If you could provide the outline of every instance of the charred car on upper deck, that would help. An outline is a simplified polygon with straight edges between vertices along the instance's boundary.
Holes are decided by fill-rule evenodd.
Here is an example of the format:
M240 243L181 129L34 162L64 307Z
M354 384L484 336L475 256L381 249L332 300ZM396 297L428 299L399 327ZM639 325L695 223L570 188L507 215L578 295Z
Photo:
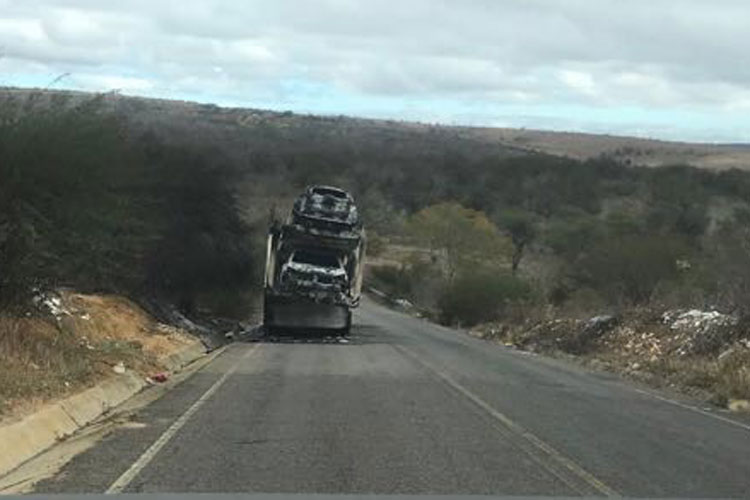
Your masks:
M350 235L356 237L362 226L353 197L347 192L335 187L317 185L308 187L295 202L291 214L291 224L306 231L317 232L343 236Z

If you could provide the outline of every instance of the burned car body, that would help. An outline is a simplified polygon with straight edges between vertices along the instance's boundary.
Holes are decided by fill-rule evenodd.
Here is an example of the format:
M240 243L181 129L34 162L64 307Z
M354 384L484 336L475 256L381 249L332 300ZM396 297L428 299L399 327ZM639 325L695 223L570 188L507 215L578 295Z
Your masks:
M287 262L282 265L280 276L280 287L282 291L304 296L315 301L340 303L345 301L345 294L349 279L343 264L335 255L306 250L297 250L292 253Z
M352 197L343 190L327 186L310 186L296 201L285 222L271 221L267 238L263 306L263 322L266 333L288 330L299 332L334 331L344 335L348 334L352 321L352 309L358 306L361 297L366 239L364 230Z
M292 210L290 223L301 230L345 237L358 238L361 224L353 198L349 193L338 188L327 186L310 186L305 191L295 202Z

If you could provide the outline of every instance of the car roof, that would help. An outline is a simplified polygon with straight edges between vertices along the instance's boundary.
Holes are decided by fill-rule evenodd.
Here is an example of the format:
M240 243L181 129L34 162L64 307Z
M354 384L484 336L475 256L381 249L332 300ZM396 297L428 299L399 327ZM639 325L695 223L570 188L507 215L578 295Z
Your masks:
M319 194L327 194L339 197L346 198L351 198L350 194L342 189L333 186L321 185L316 185L308 187L308 192L313 192Z

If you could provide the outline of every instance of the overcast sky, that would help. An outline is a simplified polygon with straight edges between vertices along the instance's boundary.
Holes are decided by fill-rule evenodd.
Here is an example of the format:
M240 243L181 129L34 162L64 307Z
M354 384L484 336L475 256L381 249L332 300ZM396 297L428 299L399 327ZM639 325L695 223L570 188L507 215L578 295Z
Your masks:
M343 114L457 124L503 126L613 133L682 140L750 142L750 1L696 0L285 0L0 0L0 85L45 87L62 74L67 74L54 87L195 100L220 104L330 114Z

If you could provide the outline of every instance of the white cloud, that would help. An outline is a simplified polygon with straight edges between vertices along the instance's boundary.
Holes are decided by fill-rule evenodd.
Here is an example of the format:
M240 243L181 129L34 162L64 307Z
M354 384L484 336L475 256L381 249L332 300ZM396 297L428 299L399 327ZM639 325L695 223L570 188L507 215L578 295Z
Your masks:
M194 0L135 0L115 2L96 0L0 0L0 56L6 59L1 68L11 80L35 74L42 78L70 71L70 81L90 89L99 84L147 94L182 92L226 101L255 103L295 98L285 82L304 81L308 88L326 89L329 101L332 92L374 104L381 99L444 101L448 110L460 103L473 108L505 104L564 108L571 105L595 108L639 107L646 110L732 113L747 109L750 86L750 65L742 64L750 50L750 4L742 0L705 1L701 0L556 0L468 0L459 2L424 0L363 2L359 0L280 0L276 1Z
M566 85L574 91L585 95L594 97L598 95L597 87L591 74L585 72L565 69L558 71L558 78Z
M39 20L26 18L0 18L0 32L4 40L14 39L21 42L42 43L46 41L46 34Z
M125 77L117 75L101 74L80 74L78 75L71 75L70 79L78 86L83 89L94 91L101 91L102 89L113 90L129 93L137 93L152 90L154 85L150 80L142 78L130 77Z

